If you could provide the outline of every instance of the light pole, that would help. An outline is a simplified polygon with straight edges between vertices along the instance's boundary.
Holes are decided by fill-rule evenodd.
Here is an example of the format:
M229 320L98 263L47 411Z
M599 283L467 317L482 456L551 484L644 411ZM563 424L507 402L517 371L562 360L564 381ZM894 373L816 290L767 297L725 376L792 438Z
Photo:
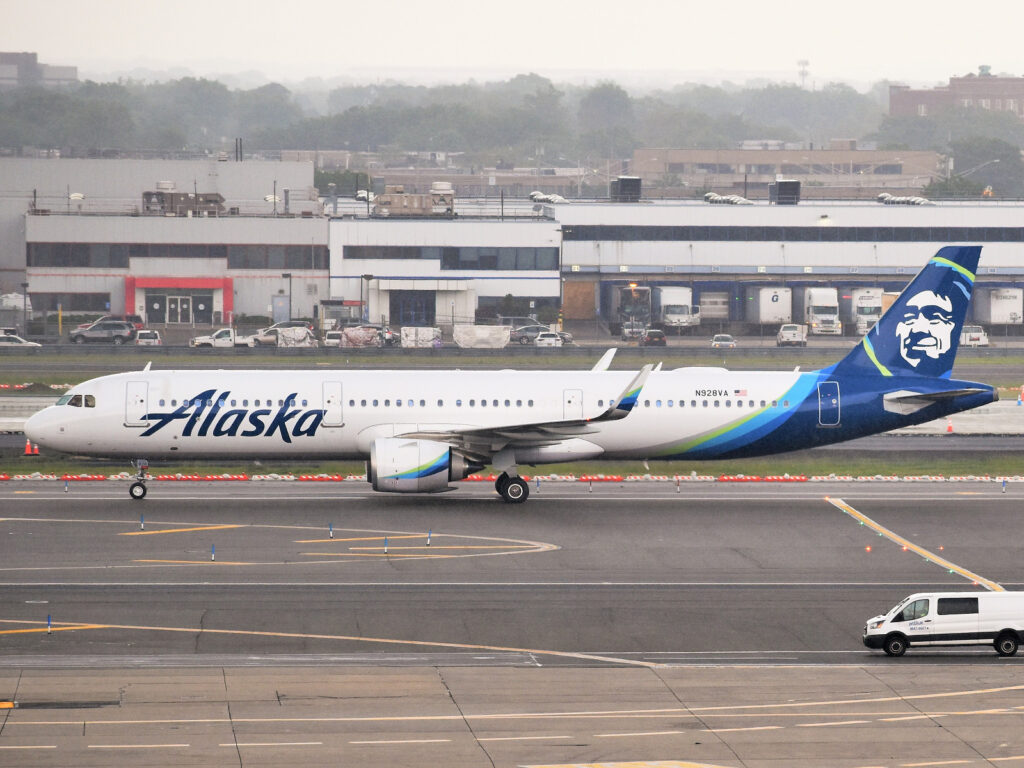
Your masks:
M29 282L22 282L21 287L23 291L23 334L27 337L28 333L27 316L27 291L29 286Z
M288 272L289 273L282 273L282 278L287 278L289 282L289 288L288 292L289 300L289 312L288 319L291 320L293 316L292 307L292 273Z

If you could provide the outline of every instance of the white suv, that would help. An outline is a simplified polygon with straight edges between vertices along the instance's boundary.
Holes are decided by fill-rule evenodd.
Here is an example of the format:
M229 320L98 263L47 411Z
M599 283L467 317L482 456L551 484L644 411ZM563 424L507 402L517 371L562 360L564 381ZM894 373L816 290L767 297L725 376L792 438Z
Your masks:
M562 337L556 332L547 331L538 333L534 340L534 345L538 347L563 347L563 342Z

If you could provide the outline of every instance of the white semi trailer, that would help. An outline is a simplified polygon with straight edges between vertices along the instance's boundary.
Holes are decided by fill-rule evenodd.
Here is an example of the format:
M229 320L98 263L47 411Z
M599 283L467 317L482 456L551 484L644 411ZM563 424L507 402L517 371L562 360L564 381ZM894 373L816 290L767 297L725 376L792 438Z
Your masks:
M1018 288L983 288L975 292L974 311L974 318L976 322L989 326L996 325L1019 325L1024 323L1024 289Z
M761 287L751 286L744 289L745 322L754 326L775 326L792 322L792 289L787 287Z

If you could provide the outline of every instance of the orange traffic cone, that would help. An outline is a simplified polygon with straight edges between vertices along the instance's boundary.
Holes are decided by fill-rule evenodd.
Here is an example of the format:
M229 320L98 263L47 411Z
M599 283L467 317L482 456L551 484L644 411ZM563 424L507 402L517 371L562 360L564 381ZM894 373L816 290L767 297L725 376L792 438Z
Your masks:
M24 456L32 456L32 449L30 440L27 437L24 452Z
M33 450L33 455L39 455L39 449L38 444L35 444Z
M946 433L951 435L954 431L952 423L950 418L947 417L947 424Z

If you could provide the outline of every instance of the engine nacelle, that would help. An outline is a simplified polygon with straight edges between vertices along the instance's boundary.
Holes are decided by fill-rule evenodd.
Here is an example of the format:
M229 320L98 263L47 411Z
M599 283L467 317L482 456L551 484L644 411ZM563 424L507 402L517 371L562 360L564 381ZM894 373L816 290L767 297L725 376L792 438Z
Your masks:
M375 491L406 493L440 492L447 490L449 481L460 480L480 469L481 465L469 462L447 444L434 441L396 438L377 438L371 446L367 478Z

